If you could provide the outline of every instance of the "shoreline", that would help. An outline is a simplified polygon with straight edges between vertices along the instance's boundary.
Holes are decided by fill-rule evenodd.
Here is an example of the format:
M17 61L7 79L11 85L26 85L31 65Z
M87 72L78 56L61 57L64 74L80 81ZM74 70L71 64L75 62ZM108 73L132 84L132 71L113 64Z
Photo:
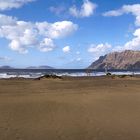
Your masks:
M84 77L91 76L104 76L106 75L105 71L89 71L89 72L82 69L80 70L75 69L71 70L71 69L66 70L62 69L58 70L34 70L22 69L20 70L14 69L12 70L6 70L0 71L0 79L5 78L5 79L12 78L12 77L15 78L38 78L45 75L49 75L64 76L62 77L67 76L77 77L86 76ZM135 71L134 73L131 71L110 71L110 70L107 72L113 75L140 75L140 71Z
M129 75L125 74L121 75L114 75L116 74L112 75L108 75L94 76L66 76L68 75L63 76L51 75L53 74L49 75L44 75L36 78L32 78L20 77L16 77L4 78L0 78L0 80L34 80L49 79L89 79L98 78L96 79L100 78L98 79L103 78L112 78L113 79L118 78L122 79L127 78L140 78L140 74L136 75Z

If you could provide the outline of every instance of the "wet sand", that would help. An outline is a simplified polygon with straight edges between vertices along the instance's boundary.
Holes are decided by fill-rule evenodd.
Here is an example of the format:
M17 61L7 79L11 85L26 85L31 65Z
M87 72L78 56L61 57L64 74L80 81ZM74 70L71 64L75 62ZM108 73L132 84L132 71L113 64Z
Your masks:
M0 140L140 140L140 78L118 78L114 79L101 77L99 78L67 78L61 79L23 80L14 79L12 80L0 80Z

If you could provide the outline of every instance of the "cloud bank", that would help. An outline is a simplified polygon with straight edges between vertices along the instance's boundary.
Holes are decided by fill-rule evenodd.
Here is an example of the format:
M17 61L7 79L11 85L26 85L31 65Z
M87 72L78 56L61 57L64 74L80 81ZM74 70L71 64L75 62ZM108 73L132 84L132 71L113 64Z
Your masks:
M90 44L89 49L88 47L88 52L93 54L94 55L94 59L98 59L98 57L103 55L109 53L112 48L112 47L109 43L105 43L105 44L102 43L97 45L94 44Z
M41 51L45 52L52 51L55 47L56 46L54 42L55 39L58 39L63 38L71 34L75 31L76 31L78 27L79 26L70 21L62 21L53 23L43 22L38 22L32 23L34 22L29 22L21 21L16 18L9 16L5 16L7 15L0 14L0 37L3 38L4 38L10 41L9 46L12 50L17 51L20 53L26 53L28 52L28 48L33 47L37 48Z
M136 17L135 24L137 28L134 32L133 34L134 38L126 43L122 46L119 46L115 48L118 49L122 49L120 48L129 50L132 49L136 49L134 50L140 49L140 27L139 29L140 23L140 4L135 4L133 5L125 5L120 8L121 9L116 10L112 10L104 13L103 16L110 16L108 17L113 16L120 16L124 14L128 14L130 13L134 16Z

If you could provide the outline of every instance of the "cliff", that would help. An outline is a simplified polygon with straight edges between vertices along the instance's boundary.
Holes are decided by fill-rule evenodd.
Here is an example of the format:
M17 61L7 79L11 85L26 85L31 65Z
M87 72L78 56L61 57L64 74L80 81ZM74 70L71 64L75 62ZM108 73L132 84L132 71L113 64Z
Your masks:
M124 50L126 51L120 52L116 52L110 53L104 56L102 56L97 60L91 64L88 68L93 69L105 69L106 66L109 69L121 69L128 70L126 69L132 70L130 69L135 70L140 70L140 51Z

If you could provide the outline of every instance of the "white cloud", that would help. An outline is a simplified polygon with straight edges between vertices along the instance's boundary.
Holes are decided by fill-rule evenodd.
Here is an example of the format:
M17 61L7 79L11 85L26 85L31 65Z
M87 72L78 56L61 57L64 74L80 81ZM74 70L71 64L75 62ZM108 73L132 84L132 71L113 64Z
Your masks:
M128 14L130 13L134 16L136 17L135 24L136 26L140 26L140 4L135 4L131 5L125 5L120 8L121 9L115 10L114 10L103 13L103 16L120 16L124 14ZM127 42L123 45L115 46L113 47L112 51L116 51L129 50L140 50L140 28L138 28L134 31L133 36L134 36L133 39Z
M78 26L72 22L70 21L64 21L52 23L44 22L40 22L34 23L30 22L20 21L15 18L8 16L0 14L0 23L0 37L3 38L4 38L10 41L9 46L12 50L17 51L20 53L27 53L29 47L35 47L39 49L41 51L45 51L45 52L53 50L55 48L54 39L57 39L65 37L77 30Z
M103 13L103 16L119 16L123 15L124 12L123 11L119 9L120 10L113 10Z
M138 28L138 30L137 28L133 34L134 38L131 40L127 42L123 45L115 46L114 47L112 50L113 51L117 51L130 50L140 50L140 28Z
M0 9L1 11L6 10L8 10L14 8L19 8L25 4L29 3L30 2L35 1L33 0L0 0Z
M13 25L15 24L17 19L16 18L12 18L12 17L1 14L0 15L0 26Z
M125 5L121 7L121 8L117 10L113 10L103 13L103 16L120 16L124 14L129 14L130 13L136 17L135 25L138 26L140 26L140 4L135 4L133 5Z
M40 51L45 52L52 51L55 47L55 45L52 39L48 38L46 38L41 42L39 47Z
M134 37L129 41L122 45L114 46L111 45L107 43L103 44L103 43L97 45L91 44L89 48L88 47L88 52L92 53L94 58L94 59L98 59L100 55L101 56L104 55L113 51L117 51L130 50L140 50L140 28L138 28L134 31L133 35ZM140 4L136 4L132 5L125 5L121 7L121 8L117 10L113 10L103 13L103 16L120 16L124 14L128 14L130 13L134 16L136 17L135 24L136 26L140 26Z
M36 23L37 27L38 28L41 35L44 35L49 37L53 39L62 38L72 33L72 32L77 30L78 26L75 24L74 24L70 21L63 21L59 22L56 22L52 24L48 23L49 22Z
M0 61L10 61L12 59L6 56L3 57L0 57Z
M88 0L84 0L83 3L83 4L79 10L75 5L70 8L69 7L69 11L72 16L80 18L81 17L88 17L92 15L93 15L94 12L97 7L97 5L93 3Z
M20 53L27 53L29 51L27 49L22 46L20 41L18 40L12 40L10 44L9 45L9 46L12 50L17 51Z
M91 44L89 48L88 47L88 52L92 53L94 55L95 59L102 55L103 55L111 51L112 50L112 46L110 44L106 43L104 44L102 43L97 45Z
M113 46L107 43L103 44L99 44L97 45L91 44L89 48L88 47L88 52L93 54L93 58L94 57L93 59L97 59L101 56L102 56L108 53L115 51L131 50L140 50L140 28L136 29L134 33L133 32L134 37L133 39L127 42L123 45L115 46Z
M66 46L62 49L64 53L69 53L70 51L70 46Z
M131 41L127 42L124 46L123 49L132 50L139 50L140 48L140 28L139 28L137 29L136 29L134 33L133 32L134 37Z
M136 29L136 30L133 34L134 36L139 37L140 37L140 28Z

